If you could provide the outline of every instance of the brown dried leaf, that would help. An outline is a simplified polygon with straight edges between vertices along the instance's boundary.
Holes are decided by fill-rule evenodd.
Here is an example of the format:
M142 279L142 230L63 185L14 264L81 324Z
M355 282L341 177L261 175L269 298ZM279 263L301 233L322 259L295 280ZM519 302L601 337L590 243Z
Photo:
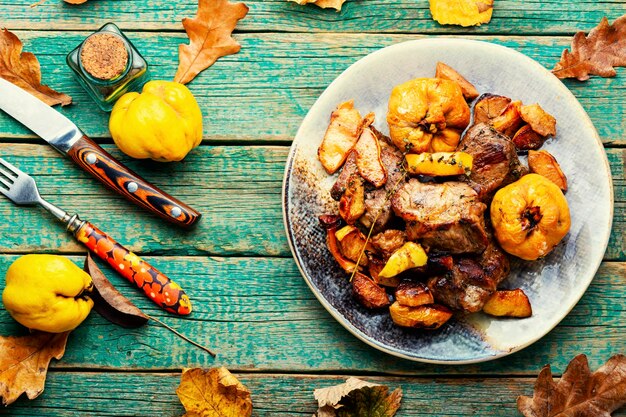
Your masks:
M41 84L41 76L40 65L34 54L27 52L22 52L22 43L16 35L6 29L0 29L0 77L20 87L51 106L59 104L63 106L71 104L72 100L70 96L53 90L47 86Z
M32 400L43 392L48 366L52 358L61 359L64 354L69 332L55 334L42 332L34 332L28 336L10 337L0 336L0 397L4 406L14 403L22 393L26 393L27 397Z
M102 272L89 253L85 260L84 270L91 276L95 288L91 296L94 301L94 309L103 317L113 323L126 328L134 328L142 326L148 322L149 317L118 291Z
M604 16L599 25L590 31L587 37L583 31L579 32L574 36L571 47L571 53L567 48L563 52L561 58L552 71L558 78L576 78L581 81L587 80L590 75L598 75L602 77L614 77L616 73L614 67L621 66L626 66L626 14L617 19L611 26Z
M364 416L393 417L401 406L402 391L399 387L389 394L387 386L368 382L352 377L344 383L334 386L315 390L314 395L319 407L316 413L316 417L362 417Z
M449 24L459 25L464 27L478 25L489 22L492 16L493 8L493 0L429 0L430 4L430 9L433 19L442 25Z
M290 1L295 2L301 5L311 4L315 4L321 8L333 8L340 12L343 4L347 0L287 0Z
M589 369L587 357L583 353L574 358L570 363L559 381L555 383L552 377L550 365L546 365L541 371L536 381L533 397L519 396L517 402L519 411L526 417L563 417L567 416L586 417L610 417L612 412L616 410L626 403L626 356L619 354L612 357L600 368L592 374Z
M179 66L174 81L184 84L190 83L200 72L214 64L218 58L239 52L241 45L233 39L231 35L238 21L247 15L249 8L243 3L231 3L227 0L199 0L198 10L195 18L183 18L183 25L190 40L189 45L179 45Z
M182 417L249 417L252 413L252 403L249 390L224 367L205 370L198 368L184 369L179 387L176 392L187 413Z

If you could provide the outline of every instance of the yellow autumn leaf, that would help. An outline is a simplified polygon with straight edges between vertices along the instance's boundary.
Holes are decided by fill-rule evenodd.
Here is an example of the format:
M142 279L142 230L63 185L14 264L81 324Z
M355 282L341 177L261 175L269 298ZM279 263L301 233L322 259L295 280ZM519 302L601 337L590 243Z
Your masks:
M303 5L311 3L316 5L322 8L333 8L340 12L343 4L346 0L287 0L290 1L295 2L301 5Z
M433 19L442 25L447 24L459 25L464 27L469 26L479 25L487 23L491 20L493 8L493 0L429 0L430 4L430 9Z
M182 417L250 417L252 413L252 403L249 390L224 367L207 369L198 368L184 369L179 387L176 392L187 413Z

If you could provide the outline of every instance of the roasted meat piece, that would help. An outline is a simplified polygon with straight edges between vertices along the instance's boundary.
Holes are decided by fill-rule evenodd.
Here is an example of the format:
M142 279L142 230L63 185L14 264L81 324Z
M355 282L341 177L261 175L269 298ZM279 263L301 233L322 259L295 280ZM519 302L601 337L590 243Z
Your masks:
M390 199L388 199L388 195L392 192L398 183L403 177L402 166L404 158L401 152L391 143L390 139L370 126L370 128L378 138L381 148L381 160L387 172L387 180L384 187L367 191L365 195L365 212L360 220L361 224L367 228L370 228L376 218L376 223L374 229L374 233L380 232L389 223L393 216Z
M371 245L380 252L386 260L392 254L406 243L406 234L404 231L393 229L388 229L371 237Z
M334 200L339 201L346 190L351 179L354 175L358 175L358 169L356 164L356 160L357 156L355 151L351 150L342 168L334 185L331 190L331 196Z
M527 168L522 165L519 161L514 143L505 136L499 133L486 124L481 123L471 127L464 136L458 147L458 151L466 152L473 156L473 167L469 178L470 184L478 193L480 199L484 202L489 202L496 190L517 180L528 172Z
M479 201L476 192L466 183L459 182L431 183L422 183L416 179L412 179L399 188L391 200L394 212L406 222L407 239L411 241L418 240L431 250L455 254L468 253L481 253L486 247L488 243L483 214L487 206Z
M489 245L481 255L473 257L463 257L456 259L451 270L442 275L432 277L428 280L427 285L434 295L436 301L455 309L471 313L480 311L495 291L499 283L508 276L510 269L509 260L502 250L490 241Z

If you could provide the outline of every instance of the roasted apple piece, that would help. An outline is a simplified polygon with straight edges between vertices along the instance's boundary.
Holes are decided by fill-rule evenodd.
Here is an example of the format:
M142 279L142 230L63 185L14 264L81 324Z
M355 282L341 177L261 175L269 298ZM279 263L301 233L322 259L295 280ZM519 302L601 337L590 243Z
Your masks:
M464 152L451 152L425 153L419 154L407 154L405 157L407 164L407 171L411 174L418 174L432 176L448 176L470 174L473 163L473 156Z
M386 287L390 287L394 288L398 286L401 280L396 276L392 277L383 277L379 276L380 271L385 267L385 261L377 257L370 254L368 257L369 261L369 272L372 279L378 284Z
M428 287L422 282L406 281L402 281L398 286L395 292L395 298L398 303L404 306L416 307L421 305L434 304L434 298L432 293Z
M428 258L426 253L420 244L413 242L407 242L392 254L387 261L384 268L379 272L379 276L384 277L393 277L407 270L419 267L426 265Z
M518 150L534 150L540 148L546 140L546 137L542 136L533 130L530 125L524 125L514 135L511 140L515 145Z
M349 100L338 105L331 115L330 122L318 151L318 158L328 174L333 174L343 165L350 151L356 143L363 127L363 119L358 111L354 107L354 100Z
M521 106L520 113L522 120L530 125L533 131L537 132L539 135L547 137L556 135L556 119L548 113L538 104L534 104L528 105Z
M352 280L352 286L354 295L359 303L368 308L374 309L389 306L390 302L389 297L384 289L377 284L369 277L358 272L356 272Z
M360 230L350 224L336 231L335 235L339 243L340 249L343 256L355 262L359 261L359 264L366 267L368 263L368 259L365 255L361 256L361 253L365 251L375 251L369 241L366 245L366 238Z
M392 320L397 325L403 327L427 329L437 329L447 322L451 318L453 314L451 310L444 306L436 304L425 305L414 307L402 305L396 301L391 305L389 309Z
M326 241L328 249L341 268L350 273L356 269L356 264L350 260L344 257L339 248L336 232L338 230L341 223L341 217L334 215L323 215L319 217L320 224L326 231Z
M531 172L538 174L548 179L557 185L563 192L567 192L567 181L566 177L555 158L547 150L536 151L530 150L528 154L528 163Z
M339 212L341 217L349 224L353 224L362 216L365 211L365 190L363 178L357 174L352 174L347 183L346 188L339 201Z
M372 184L377 188L383 186L387 180L387 173L381 159L381 148L377 138L373 132L366 127L362 132L354 149L356 153L356 164L361 177Z
M522 118L520 108L521 110L522 105L521 101L516 101L510 103L499 116L491 120L490 124L492 125L495 130L511 138L517 132L524 122Z
M468 102L473 100L479 96L479 94L475 87L455 70L451 67L444 63L438 62L436 66L436 73L435 77L452 81L456 82L461 87L462 93L464 97Z
M500 317L509 317L524 318L532 316L532 308L529 299L522 289L514 289L512 290L500 290L495 292L483 307L483 312L490 315Z
M491 120L499 116L511 102L510 98L503 96L487 93L480 96L474 107L474 124L485 123L490 124Z

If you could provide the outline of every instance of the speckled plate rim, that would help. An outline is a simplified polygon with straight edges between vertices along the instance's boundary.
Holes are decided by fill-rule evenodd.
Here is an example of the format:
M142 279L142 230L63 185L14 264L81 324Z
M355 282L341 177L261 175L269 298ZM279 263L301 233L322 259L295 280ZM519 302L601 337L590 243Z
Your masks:
M357 328L331 305L314 285L305 272L295 246L295 237L290 226L288 208L289 186L294 159L297 151L297 138L301 135L304 122L309 116L313 108L343 79L349 77L352 72L368 65L380 55L389 54L406 47L410 44L419 43L424 44L431 43L433 47L438 47L453 43L465 43L470 48L490 48L502 50L517 55L529 65L538 68L554 79L554 86L559 89L574 102L581 112L594 135L598 146L603 150L603 161L608 180L610 202L609 213L609 223L606 236L601 240L605 243L602 251L604 255L608 246L614 214L614 191L609 162L601 140L594 126L587 113L573 94L560 80L544 67L533 59L518 51L508 47L488 42L456 38L426 38L402 42L382 48L369 54L352 64L337 77L322 93L308 111L295 136L286 163L281 197L283 216L283 221L290 249L297 266L306 283L317 299L336 321L361 341L378 350L397 357L417 362L447 365L460 365L484 362L501 358L522 350L539 340L549 333L569 314L585 293L596 274L603 260L603 256L596 259L592 274L585 280L584 287L579 296L572 300L571 304L560 311L564 312L553 319L552 325L547 327L545 331L512 349L495 354L482 356L467 360L436 360L408 355L403 352L385 345L365 334Z

